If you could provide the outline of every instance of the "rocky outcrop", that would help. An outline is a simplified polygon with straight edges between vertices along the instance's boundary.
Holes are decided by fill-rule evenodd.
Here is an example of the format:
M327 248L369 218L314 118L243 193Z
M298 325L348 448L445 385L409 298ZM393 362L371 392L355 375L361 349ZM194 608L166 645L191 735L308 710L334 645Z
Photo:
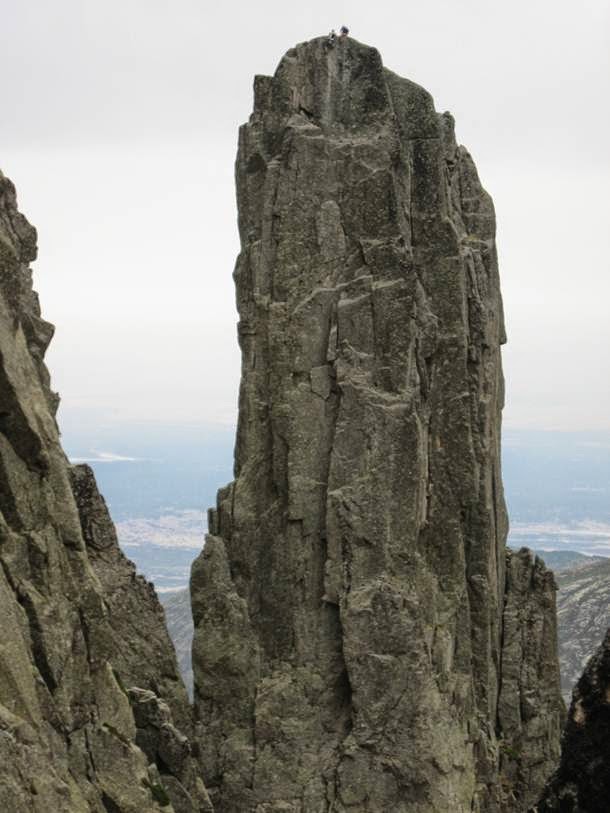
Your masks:
M175 711L176 721L187 733L192 722L187 695L178 671L174 649L168 642L164 611L151 584L142 576L136 574L135 567L120 550L116 532L103 497L99 494L92 469L86 465L71 466L71 483L79 513L83 538L86 544L89 561L102 586L113 638L113 666L120 674L124 685L149 689L165 699Z
M82 533L90 563L101 584L112 638L112 666L122 686L131 687L128 692L133 708L137 730L136 742L159 771L161 783L178 813L212 809L200 776L200 767L192 754L190 740L196 743L190 703L185 686L181 680L176 655L166 628L164 612L152 585L136 572L135 567L120 550L116 532L103 497L99 494L92 469L86 465L71 466L70 475L72 488L79 514ZM167 758L168 748L155 749L142 746L141 739L147 746L151 737L141 735L142 709L157 708L157 719L163 718L161 733L171 731L171 741L179 740L180 760Z
M160 697L176 725L191 726L185 691L179 679L172 647L163 624L163 614L150 586L134 574L133 566L120 554L110 519L88 468L71 469L61 448L54 416L58 398L51 390L43 358L54 329L41 318L28 264L36 258L36 232L17 210L13 185L0 173L0 616L3 620L0 659L0 810L15 813L154 813L193 813L210 809L188 741L180 734L183 762L180 770L141 746L140 729L127 690L135 685Z
M137 688L131 688L129 694L136 724L136 742L148 757L150 763L159 770L159 786L167 794L167 801L172 803L177 813L195 811L213 811L199 774L199 767L192 757L191 745L183 732L175 727L170 708L167 703L159 699L153 692Z
M554 586L542 566L520 553L506 562L507 523L500 472L500 415L504 396L499 347L505 339L496 255L494 209L467 151L455 143L452 116L437 114L427 91L385 69L376 50L347 39L330 46L321 38L289 50L273 77L256 77L254 113L240 131L236 171L241 249L235 270L242 366L234 482L219 492L204 550L192 568L191 591L195 631L193 654L196 711L206 730L203 761L206 781L217 811L469 811L525 810L557 753L562 706L554 647Z
M558 648L563 699L569 705L573 689L589 659L595 654L610 624L610 559L598 556L591 556L570 550L552 551L537 550L536 554L555 574L558 589L556 598L557 610Z
M608 630L602 644L588 664L574 691L567 724L562 737L562 748L560 765L545 791L541 801L536 808L537 813L607 813L610 796L610 630Z
M526 809L537 800L538 791L545 783L558 758L558 730L563 717L563 706L558 697L558 642L556 608L556 586L553 573L546 568L542 560L525 548L517 552L507 551L507 572L505 602L502 627L501 689L498 707L498 731L500 735L500 772L505 788L510 789L518 803L516 809Z

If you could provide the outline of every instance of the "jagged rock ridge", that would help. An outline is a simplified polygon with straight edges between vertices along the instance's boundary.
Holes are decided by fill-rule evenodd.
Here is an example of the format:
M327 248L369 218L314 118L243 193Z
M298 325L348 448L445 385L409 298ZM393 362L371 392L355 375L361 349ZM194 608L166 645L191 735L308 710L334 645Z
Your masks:
M17 210L13 184L0 173L0 616L3 621L0 668L0 810L15 813L200 813L211 808L188 737L193 733L191 715L160 606L153 590L120 552L108 513L88 467L71 468L61 448L54 416L59 398L51 391L43 358L54 329L42 319L28 264L36 258L36 232Z
M241 248L235 271L242 365L234 482L219 492L205 548L192 570L191 591L195 631L193 654L196 710L205 729L204 774L217 811L524 811L535 798L557 755L561 714L552 575L527 552L506 555L507 524L500 471L500 414L504 398L499 345L505 340L495 244L495 213L468 152L455 143L452 116L437 114L428 92L383 68L378 51L348 39L331 47L321 38L289 50L273 77L256 77L254 113L240 131L236 170Z

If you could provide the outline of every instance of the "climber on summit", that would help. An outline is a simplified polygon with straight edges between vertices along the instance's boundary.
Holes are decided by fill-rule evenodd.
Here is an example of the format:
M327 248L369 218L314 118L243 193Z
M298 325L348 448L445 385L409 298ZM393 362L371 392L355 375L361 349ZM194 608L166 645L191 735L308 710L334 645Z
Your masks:
M336 34L334 29L333 28L328 36L327 44L330 46L334 46L336 39Z
M343 25L340 29L340 35L342 39L347 37L349 35L349 31L348 27L344 26Z

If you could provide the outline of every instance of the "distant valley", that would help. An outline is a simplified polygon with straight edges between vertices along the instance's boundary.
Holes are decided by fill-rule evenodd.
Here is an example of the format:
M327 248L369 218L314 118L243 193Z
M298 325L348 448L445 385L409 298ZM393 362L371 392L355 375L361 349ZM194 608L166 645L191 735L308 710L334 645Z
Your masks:
M187 585L192 561L201 550L207 526L206 521L207 508L214 503L218 487L232 480L233 427L181 426L166 424L105 423L79 413L68 413L62 423L64 446L71 460L90 464L116 524L120 545L141 573L154 583L158 593L182 589Z
M181 588L188 582L191 562L200 551L203 545L206 528L203 510L184 510L174 513L162 514L158 516L125 519L116 523L119 542L124 551L155 586L160 593Z

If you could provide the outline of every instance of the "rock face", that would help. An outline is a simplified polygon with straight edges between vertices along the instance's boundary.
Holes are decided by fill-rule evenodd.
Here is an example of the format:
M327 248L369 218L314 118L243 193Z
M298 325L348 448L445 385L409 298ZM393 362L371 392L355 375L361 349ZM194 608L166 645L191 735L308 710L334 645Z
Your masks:
M542 560L525 548L517 552L507 551L507 571L505 601L502 623L501 688L498 705L498 730L501 734L501 777L506 787L515 791L517 804L508 804L509 809L525 809L536 800L536 793L544 784L557 762L558 752L558 727L564 716L563 704L559 698L558 650L555 600L556 586L552 572L547 570Z
M452 116L437 114L428 92L383 68L378 51L348 39L330 47L320 38L289 50L272 77L256 77L254 113L240 131L236 171L241 249L235 270L242 366L234 482L219 492L205 549L192 568L191 591L195 631L193 654L196 711L205 729L204 776L217 811L385 811L404 812L526 810L557 755L562 706L555 650L554 587L551 576L525 553L506 558L507 523L500 471L500 416L503 400L500 346L505 339L495 244L495 213L468 152L455 143Z
M560 765L545 791L536 811L540 813L607 813L610 799L610 630L608 630L602 644L588 664L574 691L567 724L562 737L562 749Z
M591 557L572 551L539 551L538 555L555 574L558 588L556 602L557 608L558 650L563 700L569 705L573 689L590 657L594 655L610 624L610 560L600 557ZM192 693L193 680L191 658L193 628L189 590L182 590L161 596L165 612L168 631L173 642L181 674L188 691ZM545 642L551 643L552 635Z
M13 185L0 173L0 616L4 622L0 653L0 810L15 813L161 813L193 813L211 809L187 737L173 726L180 726L190 735L191 721L184 687L179 678L173 649L164 627L163 613L152 589L120 553L110 519L88 467L71 469L61 448L54 416L57 404L43 359L54 328L42 320L28 265L36 257L36 232L17 210ZM159 737L180 756L171 761L162 758L160 747L148 747L151 739L142 721L140 696L126 691L133 686L149 693L163 710Z

